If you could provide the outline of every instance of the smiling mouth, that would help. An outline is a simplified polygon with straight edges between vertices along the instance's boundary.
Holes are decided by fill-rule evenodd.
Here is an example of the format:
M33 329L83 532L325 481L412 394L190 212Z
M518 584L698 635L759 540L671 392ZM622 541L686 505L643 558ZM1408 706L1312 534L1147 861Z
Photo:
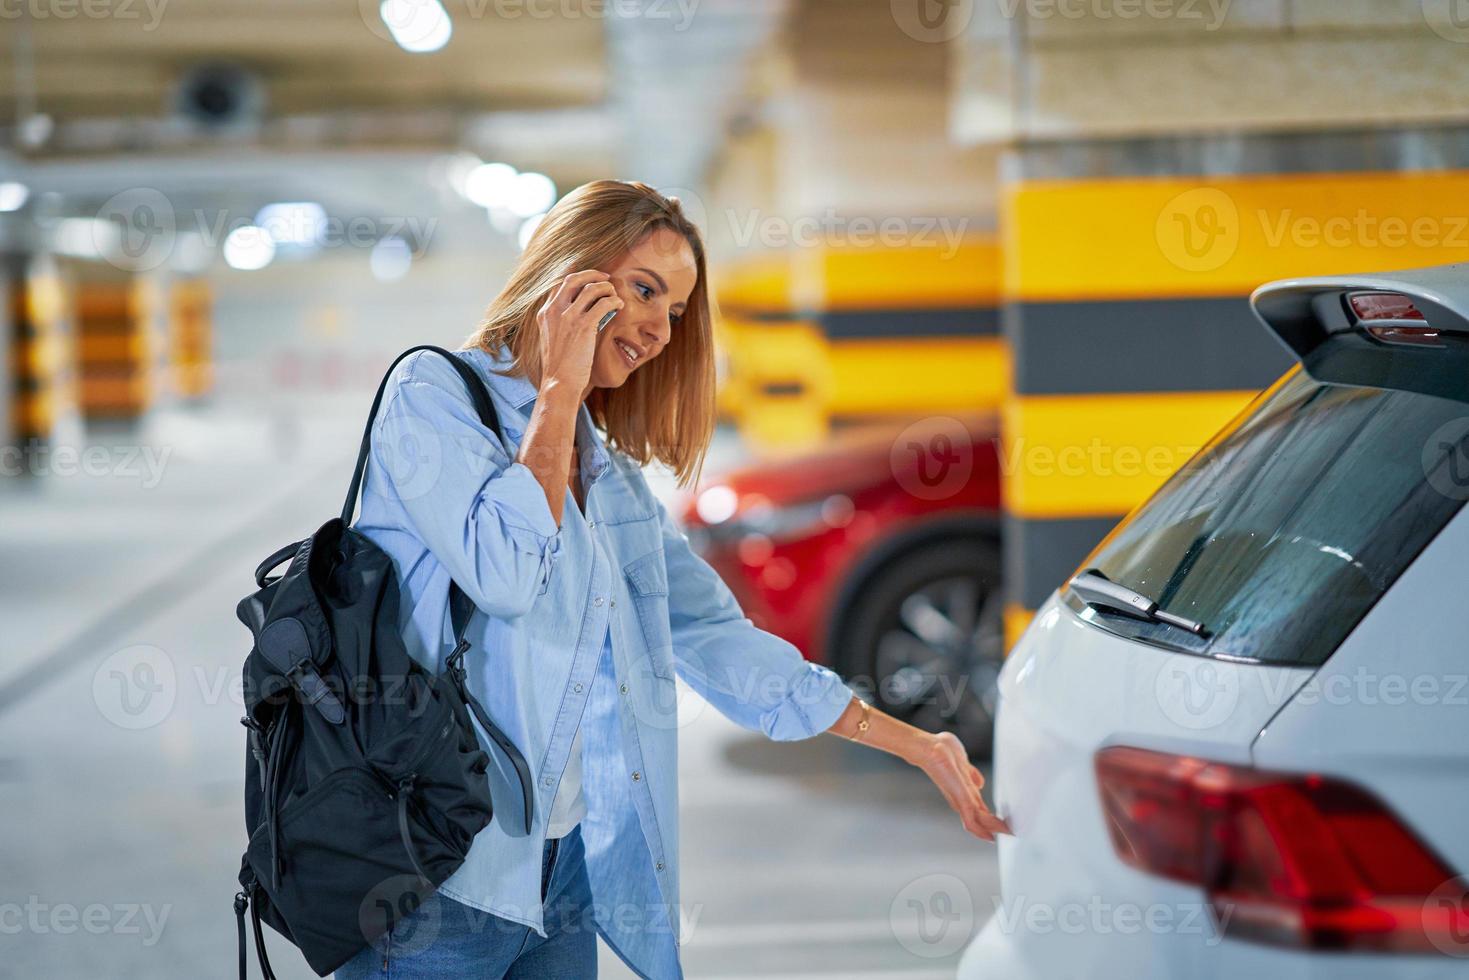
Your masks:
M621 354L625 362L631 367L635 368L639 359L637 352L620 341L614 340L614 344Z

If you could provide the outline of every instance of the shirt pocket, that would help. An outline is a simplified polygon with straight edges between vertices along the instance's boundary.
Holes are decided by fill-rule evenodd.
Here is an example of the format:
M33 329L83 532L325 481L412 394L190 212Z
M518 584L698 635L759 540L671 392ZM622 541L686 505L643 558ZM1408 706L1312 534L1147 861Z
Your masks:
M640 623L653 673L665 679L673 679L675 675L667 573L662 549L658 548L624 564L623 569L629 585L629 593Z

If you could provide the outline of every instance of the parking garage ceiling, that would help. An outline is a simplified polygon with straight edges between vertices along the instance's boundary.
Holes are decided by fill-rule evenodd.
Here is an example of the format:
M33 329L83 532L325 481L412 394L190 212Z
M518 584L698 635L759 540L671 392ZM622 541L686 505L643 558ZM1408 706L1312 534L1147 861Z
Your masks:
M448 43L432 53L410 53L393 41L374 0L76 0L72 3L19 0L0 36L0 171L24 173L39 188L71 194L106 190L121 171L149 174L165 193L241 192L321 181L323 195L345 190L386 200L416 193L401 180L403 160L461 150L550 174L563 189L597 176L637 176L665 186L696 187L742 96L745 65L780 26L786 0L608 0L606 4L565 0L443 0L454 30ZM347 150L357 158L340 183L331 162Z

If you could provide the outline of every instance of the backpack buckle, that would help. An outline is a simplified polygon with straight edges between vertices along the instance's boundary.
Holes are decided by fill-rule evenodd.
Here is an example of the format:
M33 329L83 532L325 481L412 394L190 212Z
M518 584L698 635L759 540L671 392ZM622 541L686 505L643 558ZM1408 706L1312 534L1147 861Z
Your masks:
M453 675L460 678L464 676L463 658L470 645L468 641L461 638L446 658L446 665Z
M314 707L332 724L342 724L345 720L345 712L341 703L322 677L311 659L302 657L288 669L285 676L300 693L308 704Z

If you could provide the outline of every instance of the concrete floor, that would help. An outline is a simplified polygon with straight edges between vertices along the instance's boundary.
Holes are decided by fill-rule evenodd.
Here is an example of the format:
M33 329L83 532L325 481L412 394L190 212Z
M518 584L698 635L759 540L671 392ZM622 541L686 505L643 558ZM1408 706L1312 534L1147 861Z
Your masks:
M235 938L231 905L244 837L242 807L244 738L237 682L249 635L233 615L256 563L279 546L302 537L339 508L368 395L352 388L326 398L160 413L144 431L95 435L109 450L109 472L0 480L0 777L0 978L194 978L234 976ZM689 920L684 963L689 977L920 978L952 976L959 950L993 909L998 886L993 848L969 836L923 776L883 754L826 735L796 743L774 743L740 729L688 692L692 721L681 728L682 892ZM271 948L281 978L314 976L290 946L279 940ZM150 476L142 460L125 464L132 446L169 450L161 475ZM603 946L603 977L633 975ZM723 434L715 457L737 456L738 442Z

